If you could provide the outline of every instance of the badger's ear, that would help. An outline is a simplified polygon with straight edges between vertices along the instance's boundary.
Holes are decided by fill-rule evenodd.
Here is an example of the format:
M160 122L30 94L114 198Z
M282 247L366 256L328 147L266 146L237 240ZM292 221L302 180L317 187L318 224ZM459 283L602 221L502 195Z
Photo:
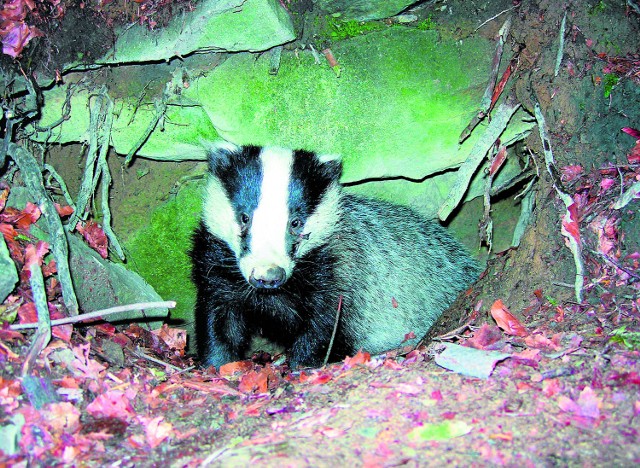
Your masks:
M316 154L316 158L319 163L327 176L333 180L337 181L341 178L343 166L342 165L342 156L335 154Z
M208 157L209 171L213 173L220 166L229 164L230 158L231 156L239 153L242 151L242 147L225 140L218 140L213 142L203 142L203 146L204 146Z

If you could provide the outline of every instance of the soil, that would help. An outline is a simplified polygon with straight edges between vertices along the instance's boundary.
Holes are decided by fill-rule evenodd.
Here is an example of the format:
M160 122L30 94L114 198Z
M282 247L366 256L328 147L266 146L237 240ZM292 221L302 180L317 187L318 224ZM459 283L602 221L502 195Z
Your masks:
M562 232L566 207L557 196L536 131L527 140L529 163L537 167L534 218L519 247L496 253L479 282L459 299L428 336L440 338L430 345L372 359L364 354L323 368L292 372L282 362L264 355L224 369L189 369L180 371L139 358L138 344L181 367L190 362L154 344L138 330L121 332L90 327L81 330L85 345L58 344L77 357L65 366L53 366L50 382L82 396L75 401L80 413L61 428L50 415L64 403L47 403L39 414L10 386L22 360L6 358L0 385L3 421L19 410L26 420L22 441L15 455L0 457L0 463L51 465L185 466L399 466L637 466L640 461L638 438L640 367L638 260L640 222L637 199L618 212L610 208L621 192L640 177L637 160L631 158L635 139L619 130L623 127L640 127L640 84L630 76L622 79L606 98L604 84L606 57L635 55L640 47L640 16L631 2L529 1L431 1L413 11L422 18L430 18L445 31L460 38L479 33L493 39L509 13L513 18L506 56L520 51L519 65L510 86L529 113L539 103L550 131L551 144L565 190L581 203L579 224L587 273L584 301L577 301L574 292L575 264ZM498 362L489 378L470 377L443 369L432 360L447 342L508 353L511 357ZM563 58L556 77L559 30L566 10L567 24ZM499 298L514 317L497 328L494 313ZM156 186L153 171L138 180L130 174L129 189ZM118 365L108 352L112 342L125 352ZM612 219L610 230L593 231L594 221ZM582 175L572 176L569 167L581 165ZM605 257L605 241L612 243L612 257ZM78 346L92 346L83 360Z

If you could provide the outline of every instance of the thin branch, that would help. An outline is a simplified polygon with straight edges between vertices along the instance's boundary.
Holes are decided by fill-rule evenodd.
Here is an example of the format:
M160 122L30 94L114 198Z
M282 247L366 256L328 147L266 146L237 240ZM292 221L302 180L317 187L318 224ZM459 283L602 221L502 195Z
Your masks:
M457 172L457 178L448 195L438 211L438 215L441 220L446 220L451 213L461 201L468 188L473 176L482 162L484 161L488 152L494 145L496 141L504 131L512 117L520 106L513 93L502 103L495 109L493 118L482 134L475 143L466 160L460 167Z
M322 366L326 366L328 362L338 328L341 311L343 297L341 294L339 297L334 326L329 344L325 358Z
M174 365L148 355L140 350L139 349L133 350L129 349L133 355L146 360L165 367L168 367L173 370L178 371L184 370Z
M117 237L111 227L111 215L109 201L109 193L112 180L107 160L108 154L110 147L110 138L113 119L113 104L110 98L105 95L106 104L105 117L105 121L100 130L100 149L97 166L97 176L102 179L101 205L103 216L103 229L113 249L121 260L125 261L125 255Z
M50 321L52 326L56 326L96 319L99 319L111 314L139 310L144 314L144 310L151 309L175 308L177 302L173 301L161 301L159 302L146 302L119 306L78 315L71 317L67 317ZM16 324L9 327L12 330L18 330L29 329L38 327L38 323L30 323L26 324Z
M561 24L559 35L560 43L559 41L559 46L557 54L555 67L554 72L554 76L558 76L559 71L561 64L564 52L565 36L566 22L567 12L565 11Z
M571 252L572 252L576 269L576 274L574 283L576 300L582 303L585 273L585 268L582 256L582 247L578 239L564 229L564 221L571 221L571 213L568 208L574 204L573 198L565 192L564 188L556 167L550 141L546 132L546 124L539 103L536 102L534 110L535 117L537 121L540 137L542 143L546 166L552 180L553 186L561 200L564 202L566 209L563 219L563 223L562 234L567 238Z
M46 290L42 273L40 266L37 261L33 261L29 267L30 277L30 284L34 302L36 307L38 319L38 323L34 324L37 330L22 368L22 376L27 375L31 367L40 353L47 345L51 338L51 324L46 295Z
M48 185L52 177L59 185L65 199L68 204L76 211L75 205L66 185L63 178L58 174L54 167L49 164L44 163L44 170L49 172L49 177L47 180Z
M86 157L85 168L81 185L77 198L76 205L76 210L72 215L68 223L70 231L74 231L78 222L86 217L85 212L90 200L94 194L98 179L96 172L96 161L98 157L99 147L100 143L98 138L99 130L105 122L106 116L104 108L106 90L104 87L100 94L95 95L95 102L90 109L89 136L89 146Z
M61 284L63 299L65 305L70 315L74 316L78 314L78 303L74 290L69 265L69 251L64 228L54 204L49 197L44 187L41 169L33 155L23 147L10 142L8 152L19 167L21 175L33 201L40 207L49 237L52 252L57 264L58 278Z
M508 12L516 8L518 6L516 5L502 11L488 19L479 25L474 31L474 33L476 32L482 27L503 14Z

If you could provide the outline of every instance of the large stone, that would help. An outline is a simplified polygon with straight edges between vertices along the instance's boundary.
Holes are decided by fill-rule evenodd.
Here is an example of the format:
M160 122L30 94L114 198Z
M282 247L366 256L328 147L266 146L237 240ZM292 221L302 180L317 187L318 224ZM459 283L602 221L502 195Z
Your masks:
M70 264L73 282L79 303L83 312L91 312L121 305L134 304L144 302L154 302L163 300L147 282L136 273L128 270L121 265L110 262L101 258L98 254L75 235L68 235L70 254ZM159 328L168 314L168 309L147 309L142 314L138 311L124 312L104 317L111 322L130 321L152 329Z
M328 14L339 14L341 19L363 21L387 18L395 15L417 2L405 0L316 0L315 4L319 9Z
M204 69L190 57L184 64L189 86L173 97L164 122L138 151L138 155L164 160L205 159L201 142L222 137L236 143L279 145L340 154L344 157L344 182L387 179L384 183L361 184L357 189L409 204L432 216L446 195L453 178L451 172L466 159L482 126L461 146L457 138L475 114L484 90L495 44L480 38L470 38L460 41L445 38L436 31L423 31L403 26L394 26L334 44L333 53L342 68L339 78L324 60L316 65L312 51L282 52L278 75L270 74L270 57L244 53L234 54L215 68ZM113 125L112 141L117 153L126 154L145 131L156 112L152 103L140 104L139 87L126 94L126 83L148 83L142 76L135 78L124 69L119 77L115 72L112 87L121 94L114 107L119 110ZM72 98L72 116L49 135L39 134L39 140L48 137L58 142L88 141L87 129L89 92L82 91ZM62 87L45 93L45 104L40 125L44 126L59 119L66 92ZM531 127L524 114L516 114L501 140L506 143L521 138ZM173 69L174 81L182 76L180 69ZM414 183L429 178L424 184Z
M0 233L0 302L1 304L13 290L18 280L18 276L15 264L11 258L3 236Z
M285 9L275 0L203 0L196 3L194 11L176 16L165 28L150 30L144 25L135 25L120 32L113 50L97 63L137 63L164 60L185 56L195 52L212 51L262 51L292 41L295 37L291 20Z

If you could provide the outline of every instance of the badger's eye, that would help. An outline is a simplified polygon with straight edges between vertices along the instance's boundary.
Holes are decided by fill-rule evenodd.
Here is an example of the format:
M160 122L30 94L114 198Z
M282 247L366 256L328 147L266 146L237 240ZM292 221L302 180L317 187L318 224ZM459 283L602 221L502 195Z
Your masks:
M298 218L295 218L290 221L290 227L292 234L296 234L295 235L299 234L303 227L303 225L302 221Z
M247 213L242 212L239 216L240 228L241 226L242 231L246 231L250 222L251 218L250 217Z

